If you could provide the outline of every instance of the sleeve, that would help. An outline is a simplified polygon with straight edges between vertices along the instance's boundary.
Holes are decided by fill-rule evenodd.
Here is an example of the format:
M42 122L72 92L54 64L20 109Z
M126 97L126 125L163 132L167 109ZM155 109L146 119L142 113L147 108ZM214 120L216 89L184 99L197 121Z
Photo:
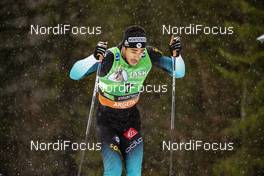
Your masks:
M70 72L70 78L74 80L79 80L83 78L83 77L88 75L96 71L98 67L99 63L99 61L95 59L96 58L92 55L88 56L88 57L78 61L74 64Z
M163 56L162 52L156 48L154 47L148 46L147 49L149 55L152 62L152 64L165 71L171 76L175 76L176 78L180 78L184 77L185 73L185 64L180 54L175 60L175 64L173 65L173 58L172 58L168 56ZM175 69L175 73L173 75L173 66Z
M96 71L98 67L100 62L98 60L97 61L93 55L91 55L88 57L83 59L76 62L73 66L70 72L70 78L74 80L79 80L86 76L87 76ZM113 53L108 50L106 51L106 55L101 64L99 75L101 77L105 76L110 70L112 66L114 57Z
M102 77L108 74L108 73L111 69L114 61L114 55L111 51L107 50L105 56L105 57L102 62L101 65L99 73L99 76Z

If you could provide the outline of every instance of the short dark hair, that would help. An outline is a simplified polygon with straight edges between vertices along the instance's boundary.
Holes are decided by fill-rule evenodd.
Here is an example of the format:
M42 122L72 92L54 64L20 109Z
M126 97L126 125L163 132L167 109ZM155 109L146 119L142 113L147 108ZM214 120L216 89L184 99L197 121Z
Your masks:
M127 28L126 29L124 33L125 36L129 35L130 36L146 36L146 33L144 28L138 25L132 25L134 26L130 26Z

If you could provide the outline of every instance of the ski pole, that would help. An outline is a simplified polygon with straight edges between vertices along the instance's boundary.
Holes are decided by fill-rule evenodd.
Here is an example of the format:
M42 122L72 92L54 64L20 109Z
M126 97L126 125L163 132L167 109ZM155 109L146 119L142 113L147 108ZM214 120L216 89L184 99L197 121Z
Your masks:
M171 130L174 130L175 126L174 127L175 119L175 94L176 78L176 71L175 69L176 57L172 57L173 74L172 81L172 100L171 115Z
M173 133L175 126L175 113L176 115L175 108L175 100L176 82L176 58L179 53L178 53L175 51L173 51L172 61L172 74L173 72L172 81L172 95L171 112L171 117L170 134L171 132L170 137L171 139L169 140L173 140ZM173 174L173 150L170 150L170 161L169 176L172 176ZM171 45L174 40L180 40L180 38L179 37L175 37L172 35L170 43Z
M101 64L99 63L96 74L96 78L93 92L92 99L91 103L88 117L86 130L85 137L85 143L89 142L88 141L88 138L91 125L93 113L94 112L94 108L96 96L97 90L98 92L98 87L99 75ZM81 158L78 170L78 174L76 175L80 176L82 168L82 166L84 159L85 154L85 150L82 150L81 153Z
M176 84L175 71L176 73L175 68L175 62L176 64L175 59L177 58L173 57L172 58L172 66L173 70L172 85L172 95L171 112L171 118L170 133L171 133L170 137L171 139L169 140L173 140L173 133L175 126L174 127L175 119L175 88ZM171 148L170 153L170 163L169 176L172 176L173 174L173 151Z

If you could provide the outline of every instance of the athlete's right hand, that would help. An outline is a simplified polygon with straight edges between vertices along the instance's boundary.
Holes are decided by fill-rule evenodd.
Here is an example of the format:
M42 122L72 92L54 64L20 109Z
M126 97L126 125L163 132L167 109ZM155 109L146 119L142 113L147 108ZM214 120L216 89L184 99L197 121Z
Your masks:
M102 60L104 57L105 53L107 49L107 42L105 42L99 41L96 46L94 52L94 57L98 60Z

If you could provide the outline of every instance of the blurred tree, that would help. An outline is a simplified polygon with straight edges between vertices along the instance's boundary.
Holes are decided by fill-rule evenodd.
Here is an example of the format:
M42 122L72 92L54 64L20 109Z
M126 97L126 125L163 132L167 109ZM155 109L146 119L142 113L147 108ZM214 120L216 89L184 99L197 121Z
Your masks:
M264 3L259 1L245 1L233 1L231 2L241 10L241 19L227 22L235 26L237 35L228 49L219 48L219 52L226 61L222 66L216 66L217 70L226 78L231 79L240 93L240 111L239 118L232 121L232 126L225 130L225 134L232 137L234 141L237 141L236 147L237 149L235 153L226 159L223 159L218 162L214 168L214 175L263 175L264 173L264 164L263 159L264 155L262 147L264 142L262 135L264 131L263 127L264 123L263 118L263 103L264 98L259 89L263 89L263 76L264 61L263 63L264 54L263 47L256 40L257 37L263 33L264 24L262 19L264 14L263 9Z

